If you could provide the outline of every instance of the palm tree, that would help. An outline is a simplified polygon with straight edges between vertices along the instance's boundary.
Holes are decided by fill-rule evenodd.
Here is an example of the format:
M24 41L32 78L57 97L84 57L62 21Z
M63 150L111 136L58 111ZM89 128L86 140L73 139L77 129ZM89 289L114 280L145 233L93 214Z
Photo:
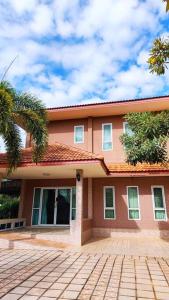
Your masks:
M31 134L33 143L33 161L37 163L42 157L47 145L47 138L46 113L45 108L40 100L36 98L28 93L24 93L18 92L13 88L9 82L5 81L1 81L0 84L0 134L4 141L8 159L9 166L8 173L11 173L18 165L21 159L21 150L22 146L19 128L19 126L23 127L25 130Z

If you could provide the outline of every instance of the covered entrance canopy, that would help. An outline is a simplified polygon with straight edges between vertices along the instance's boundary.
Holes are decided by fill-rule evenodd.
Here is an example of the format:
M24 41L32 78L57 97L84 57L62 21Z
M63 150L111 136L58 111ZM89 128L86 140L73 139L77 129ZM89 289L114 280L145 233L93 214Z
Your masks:
M54 143L56 144L49 145L43 158L37 165L32 160L32 148L26 148L22 150L21 162L16 170L10 175L10 179L40 179L69 178L74 178L76 173L76 169L83 169L84 177L103 177L108 174L108 170L103 158L99 155L94 154L84 150L69 146L58 143ZM6 154L0 153L0 171L1 177L5 178L7 175L7 169L8 165L7 158Z

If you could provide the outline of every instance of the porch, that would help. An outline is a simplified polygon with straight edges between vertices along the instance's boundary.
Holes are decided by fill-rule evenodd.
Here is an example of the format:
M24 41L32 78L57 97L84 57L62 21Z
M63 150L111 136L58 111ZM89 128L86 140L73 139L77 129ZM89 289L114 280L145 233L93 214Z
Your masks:
M37 164L32 162L32 148L22 150L22 159L21 163L15 171L11 174L10 179L22 179L21 198L18 219L24 218L26 221L26 227L32 227L31 235L27 230L24 233L25 237L36 237L44 240L81 245L92 236L92 216L93 212L92 191L92 178L106 176L108 170L104 162L103 158L92 153L62 144L57 143L49 146L44 156L42 161ZM7 173L7 159L6 154L0 154L0 164L1 178L5 177ZM59 227L65 227L65 230L59 230ZM44 227L39 232L39 226ZM50 232L45 227L50 227Z
M67 228L23 228L21 229L17 229L13 231L0 232L0 249L27 249L34 250L32 249L47 250L56 250L61 249L73 253L81 252L92 255L119 255L123 256L124 255L141 257L145 256L150 257L168 257L169 249L169 238L155 237L149 236L143 237L137 236L120 236L93 238L89 239L85 244L81 246L75 245L69 243L70 237L70 230Z
M27 227L23 228L19 228L14 230L1 231L0 234L0 248L17 249L32 249L36 248L41 249L54 249L59 248L64 249L70 247L70 229L68 228L62 227L58 228L54 227L53 228L49 227L41 228L43 227L36 228Z

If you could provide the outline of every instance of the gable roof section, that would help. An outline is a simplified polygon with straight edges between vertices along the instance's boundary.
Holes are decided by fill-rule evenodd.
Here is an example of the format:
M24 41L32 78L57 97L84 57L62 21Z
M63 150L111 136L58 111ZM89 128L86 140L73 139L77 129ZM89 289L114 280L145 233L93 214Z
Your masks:
M49 144L43 157L41 161L37 164L38 166L43 165L53 165L61 163L66 164L66 163L75 162L100 162L102 166L106 173L108 173L109 172L107 167L102 156L94 154L90 152L70 146L64 144L56 143L54 144ZM33 165L31 166L36 165L32 160L32 148L26 148L22 150L20 167L28 166ZM3 168L8 166L7 156L6 153L0 153L0 168Z

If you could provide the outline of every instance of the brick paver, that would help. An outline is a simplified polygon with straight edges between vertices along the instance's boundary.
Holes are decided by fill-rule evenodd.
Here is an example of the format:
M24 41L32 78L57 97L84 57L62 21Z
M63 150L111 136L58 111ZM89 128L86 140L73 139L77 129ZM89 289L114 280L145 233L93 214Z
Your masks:
M0 297L2 297L13 288L16 287L16 295L20 294L25 294L29 288L28 286L20 286L21 283L53 260L61 253L60 251L32 250L0 250ZM10 300L20 298L16 296L15 297ZM6 295L6 299L9 299Z
M114 299L119 300L153 300L169 300L169 258L139 256L109 255L107 254L72 252L56 250L43 251L37 250L2 250L0 253L0 293L2 300L34 300L38 299L43 300L50 300L54 299L65 300L71 299L88 300Z

